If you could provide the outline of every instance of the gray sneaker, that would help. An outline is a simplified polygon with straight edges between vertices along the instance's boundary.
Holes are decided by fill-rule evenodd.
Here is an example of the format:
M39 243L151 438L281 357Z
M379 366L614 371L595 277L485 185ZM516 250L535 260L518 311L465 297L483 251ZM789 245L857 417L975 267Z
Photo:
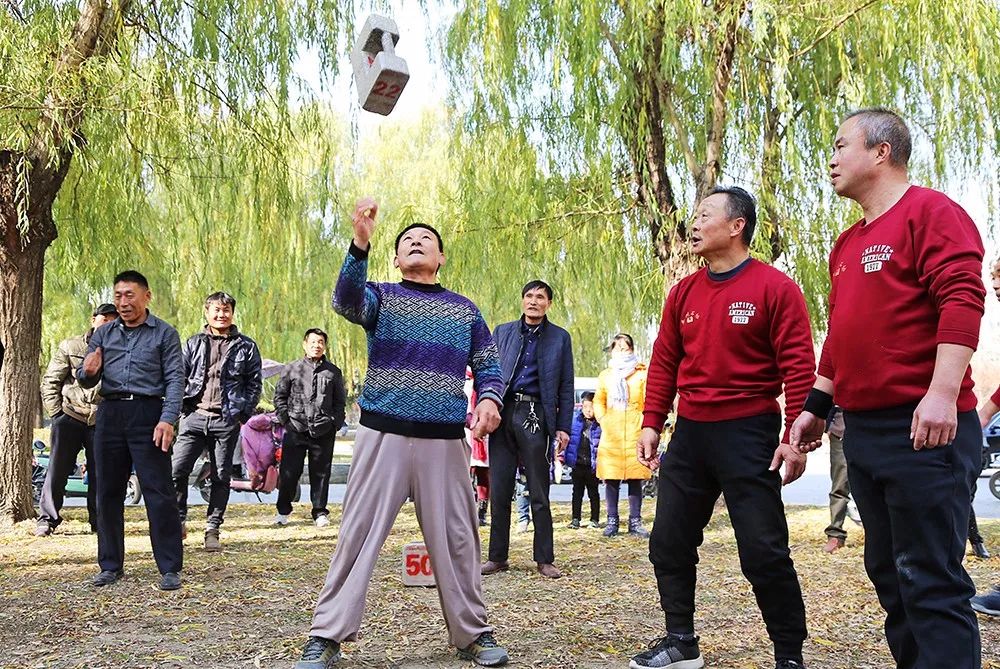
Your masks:
M294 669L327 669L337 663L341 659L340 644L335 641L321 637L311 636L304 647L301 658L295 665Z
M507 651L494 640L491 632L484 632L471 644L465 648L458 649L458 657L464 660L471 660L480 666L500 666L505 664L510 660Z
M220 539L220 532L218 528L211 528L206 530L204 538L204 547L207 552L218 552L222 550L222 547Z
M986 593L975 596L970 600L972 607L976 612L991 616L1000 616L1000 585Z

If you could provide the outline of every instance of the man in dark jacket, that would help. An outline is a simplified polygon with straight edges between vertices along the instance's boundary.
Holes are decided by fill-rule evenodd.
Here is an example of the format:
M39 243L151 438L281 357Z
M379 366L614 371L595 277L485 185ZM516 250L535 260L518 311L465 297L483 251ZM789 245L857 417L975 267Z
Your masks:
M172 474L183 533L186 537L187 500L190 474L199 456L207 450L209 454L211 491L208 506L204 544L207 551L221 551L220 530L229 497L234 454L241 425L252 413L261 395L261 356L254 340L239 332L233 321L236 299L225 292L214 292L206 298L204 310L206 321L204 329L187 340L182 353L186 383L178 438L173 451Z
M527 478L534 528L533 556L540 574L551 579L562 575L554 565L553 529L549 500L550 443L555 438L559 454L568 444L574 405L574 378L572 344L569 333L549 321L545 315L552 303L553 292L549 285L538 279L526 284L522 290L522 316L519 320L499 325L495 331L506 388L500 426L490 439L489 452L491 471L491 526L488 561L482 565L483 576L508 570L511 501L518 462L523 464Z
M303 341L304 357L287 365L275 390L274 397L276 420L285 427L280 468L276 524L287 525L292 509L291 503L308 453L312 517L317 527L329 525L327 503L331 466L336 432L345 422L346 392L341 370L326 359L327 334L317 327L307 330Z
M96 484L93 462L93 443L100 386L89 389L82 388L76 378L76 372L85 357L90 337L97 328L117 318L117 310L113 304L101 304L92 313L91 327L86 334L72 337L61 342L42 379L41 392L43 405L51 418L51 431L49 464L39 502L40 513L35 532L36 536L49 536L62 521L60 514L64 499L66 484L75 467L80 450L84 449L88 476L87 509L92 532L97 531Z

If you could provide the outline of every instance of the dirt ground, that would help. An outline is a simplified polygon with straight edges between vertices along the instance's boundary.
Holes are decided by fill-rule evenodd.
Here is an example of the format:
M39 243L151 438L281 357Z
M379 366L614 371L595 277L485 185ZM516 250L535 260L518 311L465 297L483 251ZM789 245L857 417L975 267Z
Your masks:
M67 509L67 520L51 538L34 538L30 521L0 534L0 667L173 668L290 668L298 657L337 536L340 507L334 507L331 527L317 530L308 520L307 507L298 505L290 527L272 527L273 508L262 505L233 505L227 513L223 554L204 553L199 532L193 530L186 543L184 588L168 593L158 591L143 507L127 509L126 576L116 585L97 590L88 584L95 571L96 537L88 533L84 509ZM559 581L542 580L533 570L530 534L512 534L512 571L484 579L484 593L498 640L509 648L513 666L548 668L627 668L629 658L664 630L645 542L628 537L605 540L597 530L568 530L569 505L555 504L557 563L567 575ZM804 654L809 669L883 669L893 666L881 632L882 614L862 567L862 530L851 525L848 546L832 557L821 552L828 517L825 508L788 507L793 553L805 595L810 631ZM403 544L420 538L411 507L406 506L384 549L372 583L360 641L345 646L344 667L471 667L458 659L448 643L434 588L402 588L400 555ZM697 624L707 668L716 669L770 669L773 665L769 643L748 585L740 573L733 533L723 510L707 529L700 563ZM980 617L985 668L1000 669L1000 619ZM981 588L1000 580L1000 557L966 564ZM1000 521L980 524L990 546L1000 553Z

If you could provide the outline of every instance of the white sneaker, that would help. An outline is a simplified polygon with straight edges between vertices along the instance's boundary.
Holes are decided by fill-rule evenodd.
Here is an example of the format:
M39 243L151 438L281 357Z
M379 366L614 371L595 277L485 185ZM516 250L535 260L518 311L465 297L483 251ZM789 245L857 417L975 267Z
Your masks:
M279 526L284 526L289 524L289 515L281 514L280 513L275 515L275 524Z
M519 533L527 533L530 521L526 520L524 521L519 521L517 527Z
M857 507L856 503L854 502L853 498L849 498L847 508L847 515L852 521L858 525L862 525L862 519Z
M328 526L330 523L328 516L325 514L317 517L314 522L316 527L321 528Z

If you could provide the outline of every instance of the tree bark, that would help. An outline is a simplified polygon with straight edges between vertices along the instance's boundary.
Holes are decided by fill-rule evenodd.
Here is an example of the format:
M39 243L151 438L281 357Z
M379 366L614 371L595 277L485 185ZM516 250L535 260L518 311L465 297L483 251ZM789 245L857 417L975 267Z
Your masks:
M19 229L16 203L19 199L18 173L26 157L7 151L0 151L0 229L4 233L0 250L0 334L6 353L0 375L0 522L17 522L34 517L30 483L32 431L39 388L39 364L44 254L55 237L55 228L50 210L35 213L41 220L27 220L27 228L33 232L29 240Z
M63 84L77 80L88 60L106 55L121 30L123 16L131 0L85 0L68 42L54 59L51 83L35 130L24 151L0 149L0 338L6 351L0 375L0 523L17 522L34 517L30 481L32 426L39 389L42 296L45 252L57 236L52 207L65 179L74 152L81 143L80 129L86 107L86 99L64 97Z
M772 264L778 259L783 251L781 234L783 222L780 218L777 191L778 180L780 176L780 147L778 134L779 130L779 110L771 103L769 91L768 100L768 108L764 119L763 138L763 147L761 163L759 203L761 209L757 220L767 222L770 226L768 238L769 260Z
M717 184L721 168L728 105L727 98L732 77L740 19L746 7L746 1L742 0L733 5L727 0L723 0L716 5L718 13L726 17L718 38L713 75L711 103L706 131L706 150L705 161L699 174L694 175L696 182L696 199L699 203Z
M636 90L635 126L638 130L636 149L632 159L638 199L645 209L651 241L662 272L668 283L690 272L697 265L686 245L687 231L684 221L679 219L679 208L667 171L667 159L664 132L665 125L664 94L666 85L660 71L663 45L664 11L661 4L654 12L648 26L650 33L643 50L642 61L633 71L632 75Z

